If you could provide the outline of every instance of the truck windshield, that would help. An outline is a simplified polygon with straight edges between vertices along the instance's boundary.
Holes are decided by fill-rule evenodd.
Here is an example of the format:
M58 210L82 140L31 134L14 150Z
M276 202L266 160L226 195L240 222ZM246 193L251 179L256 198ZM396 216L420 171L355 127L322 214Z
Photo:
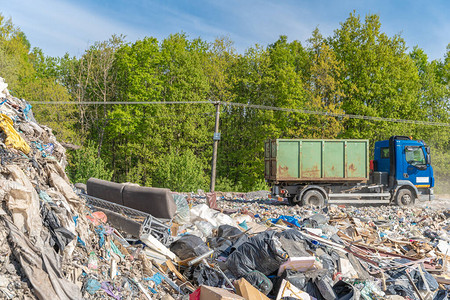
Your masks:
M412 165L425 165L426 163L425 157L423 151L421 147L417 147L407 146L409 147L405 147L405 151L406 157L407 162Z

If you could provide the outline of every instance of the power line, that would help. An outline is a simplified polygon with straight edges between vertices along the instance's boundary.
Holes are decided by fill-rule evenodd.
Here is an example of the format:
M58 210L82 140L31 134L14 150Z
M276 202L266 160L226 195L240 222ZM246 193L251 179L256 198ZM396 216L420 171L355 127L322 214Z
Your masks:
M426 125L443 126L450 127L449 123L434 122L428 121L411 120L380 117L359 115L349 114L343 114L328 112L319 111L315 111L300 109L295 109L275 107L260 105L249 104L228 102L223 104L225 105L243 107L253 108L257 109L268 110L300 113L318 115L334 117L341 117L346 118L367 120L378 121L385 121L390 122L405 123L422 125Z
M201 116L214 117L213 113L196 113L194 114L188 114L166 115L152 115L134 116L118 118L118 117L111 118L107 117L103 118L92 118L86 117L86 119L98 121L99 120L105 120L109 121L118 120L146 119L167 118L182 118L192 116ZM59 118L58 117L49 119L47 119L51 121L72 120L80 120L80 118L74 117L63 117Z
M439 126L450 127L450 123L437 122L402 119L391 118L360 115L350 114L308 110L304 109L298 109L277 107L261 105L230 102L221 102L222 105L227 106L232 106L250 108L265 110L280 111L324 116L366 120L375 121L381 121L410 124ZM61 104L90 105L159 105L182 104L215 104L215 102L209 101L161 101L129 102L131 101L121 102L117 101L95 102L84 101L78 102L72 102L56 101L52 102L40 101L30 101L29 104L63 105Z
M98 101L82 101L78 102L72 101L27 101L31 104L60 105L66 105L70 104L77 105L136 105L169 104L214 104L210 101L142 101L138 102L128 101L104 101L106 102Z

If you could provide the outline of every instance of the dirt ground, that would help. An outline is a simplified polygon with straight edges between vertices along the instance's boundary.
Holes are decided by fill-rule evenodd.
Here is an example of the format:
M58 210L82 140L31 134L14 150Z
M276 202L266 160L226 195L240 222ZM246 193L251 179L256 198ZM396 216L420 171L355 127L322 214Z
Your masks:
M450 194L439 194L441 195L436 195L435 199L432 201L425 201L417 203L416 205L423 207L428 207L440 209L450 209Z

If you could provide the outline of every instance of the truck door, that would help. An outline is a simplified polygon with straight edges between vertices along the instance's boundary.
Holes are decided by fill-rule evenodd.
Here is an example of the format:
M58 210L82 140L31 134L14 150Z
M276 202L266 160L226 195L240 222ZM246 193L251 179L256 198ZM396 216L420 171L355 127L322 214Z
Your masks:
M406 145L402 147L402 170L398 172L398 177L403 177L403 179L408 180L414 185L418 188L426 188L430 187L431 181L431 167L427 164L425 147L421 146L410 146Z

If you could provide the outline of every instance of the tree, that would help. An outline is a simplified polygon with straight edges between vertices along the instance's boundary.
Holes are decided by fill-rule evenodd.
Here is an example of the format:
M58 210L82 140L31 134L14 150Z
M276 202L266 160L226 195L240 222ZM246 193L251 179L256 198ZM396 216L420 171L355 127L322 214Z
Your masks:
M117 75L115 66L116 53L124 43L124 36L113 35L111 38L105 41L95 43L87 49L80 59L66 55L61 62L61 66L64 70L62 81L65 86L69 89L73 97L76 102L104 102L117 100ZM102 104L95 104L89 105L79 104L78 111L80 122L80 130L83 138L89 137L91 139L96 140L97 148L97 157L101 155L105 132L108 121L109 106Z
M416 96L419 88L419 79L414 62L407 54L404 40L398 35L390 37L380 31L381 24L377 15L367 15L363 23L355 13L351 13L345 22L341 23L341 27L335 31L333 36L327 39L337 59L341 61L344 67L338 78L344 83L342 90L345 96L342 100L342 109L348 114L418 120L422 117L417 108L420 104ZM373 140L383 139L391 135L412 134L413 126L404 127L395 123L377 122L370 122L363 120L350 119L345 122L345 132L340 136L351 138L369 138Z
M205 167L210 151L205 151L211 147L210 134L213 123L212 115L213 107L209 104L149 104L147 105L131 105L115 107L109 115L111 121L108 127L108 135L110 146L114 148L109 151L116 176L122 180L131 176L140 183L146 183L153 182L153 176L166 153L184 153L190 149ZM176 34L168 37L159 44L155 38L147 38L125 47L118 51L116 65L120 79L120 92L119 99L123 101L140 102L144 101L153 102L206 101L209 87L207 77L203 69L208 49L208 45L199 39L190 40L183 34ZM139 176L132 171L137 169L141 170Z
M33 68L28 58L29 48L30 44L25 35L18 27L13 24L11 18L6 19L3 15L0 14L0 76L4 78L9 85L9 89L11 93L19 97L23 97L23 88L27 85L23 84L23 79L33 75Z
M325 41L317 28L313 32L312 36L308 41L310 44L308 50L310 58L310 63L307 81L310 101L308 107L309 109L321 112L343 114L342 106L345 95L343 89L343 82L340 76L344 68L343 63L337 59L336 55ZM317 115L310 115L308 116L311 133L308 136L319 138L334 138L343 133L343 123L347 119Z
M417 72L420 79L420 89L418 90L417 97L420 101L421 105L416 109L421 111L424 120L428 121L444 123L449 123L449 101L450 91L448 81L446 83L446 74L445 70L446 64L446 59L442 62L437 60L429 61L427 56L423 50L415 46L410 55L417 67ZM449 185L450 172L448 169L448 162L450 159L450 128L438 126L417 126L414 135L415 138L422 139L428 144L432 146L432 152L434 173L436 180L436 189L438 193L446 192L450 192ZM449 53L447 51L447 59Z

